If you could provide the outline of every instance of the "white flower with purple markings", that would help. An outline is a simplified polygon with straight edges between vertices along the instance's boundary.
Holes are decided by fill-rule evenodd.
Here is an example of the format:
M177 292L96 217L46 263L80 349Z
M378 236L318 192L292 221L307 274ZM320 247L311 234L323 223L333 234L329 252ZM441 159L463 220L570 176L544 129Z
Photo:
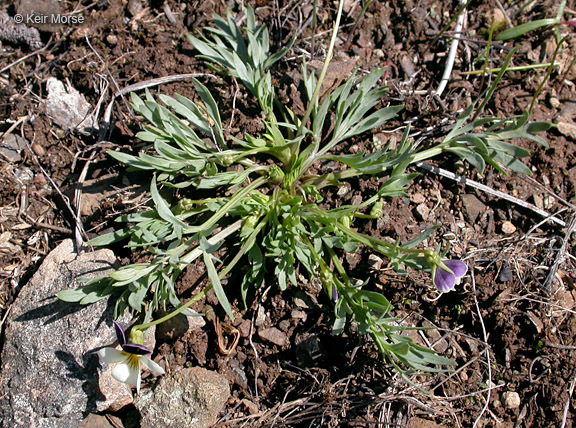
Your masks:
M118 323L113 321L118 341L122 349L121 351L110 347L104 348L98 351L98 355L101 361L111 364L117 363L116 367L112 371L112 375L117 381L125 383L136 388L139 393L141 382L141 377L140 364L142 363L153 374L157 376L165 374L164 369L145 355L151 354L150 350L141 344L127 342L124 330Z

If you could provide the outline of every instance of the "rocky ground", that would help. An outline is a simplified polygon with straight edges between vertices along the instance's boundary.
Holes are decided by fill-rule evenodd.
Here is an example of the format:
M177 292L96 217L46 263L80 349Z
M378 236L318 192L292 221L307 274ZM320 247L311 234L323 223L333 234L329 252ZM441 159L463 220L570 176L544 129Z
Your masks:
M154 358L168 373L158 384L158 409L168 406L163 400L180 387L185 397L196 394L184 385L210 384L201 405L210 410L202 426L327 426L500 427L573 426L574 415L576 308L573 233L575 224L576 132L575 1L568 0L561 23L506 42L494 42L488 54L489 67L499 67L512 47L519 48L510 65L515 67L556 62L549 75L547 67L506 72L486 110L491 115L504 117L518 114L532 106L531 119L557 124L545 134L548 149L523 140L518 143L531 151L531 176L503 175L489 168L483 176L454 157L442 157L434 165L488 187L481 190L421 168L408 197L387 201L382 218L358 225L364 232L408 240L432 225L441 224L428 246L440 244L468 263L469 274L454 292L438 296L427 275L413 273L401 279L380 259L363 250L342 257L356 278L365 278L394 302L396 316L415 326L438 327L413 337L459 363L454 373L413 379L428 394L404 382L383 362L373 343L351 329L338 338L330 333L332 305L311 283L280 293L277 289L263 290L248 309L236 308L237 345L210 320L202 327L187 320L156 333ZM312 65L321 64L338 2L318 0L318 23L313 36L311 14L313 1L175 1L171 0L31 1L3 3L0 18L0 311L2 334L1 413L5 427L27 425L31 419L45 418L55 425L72 422L89 426L159 426L150 409L150 377L135 402L126 390L116 393L123 399L110 408L101 383L107 376L90 350L114 340L106 305L79 311L52 300L61 280L47 281L55 273L65 273L65 283L72 281L73 243L109 231L115 217L147 203L150 175L130 173L106 154L106 150L138 151L143 145L134 137L141 124L122 97L113 97L118 89L160 78L209 71L185 37L210 23L212 13L238 12L246 2L254 6L258 19L270 27L275 50L298 34L293 48L273 73L279 91L296 113L300 58L305 55ZM362 13L365 2L346 1L336 56L328 74L327 89L347 78L356 66L365 71L386 66L390 101L406 106L397 119L375 134L384 141L398 141L408 121L415 139L444 136L457 117L495 76L468 73L484 66L490 22L502 22L503 27L556 16L556 0L471 2L450 82L441 96L433 96L444 70L459 4L451 1L373 0ZM232 132L253 132L261 125L228 77L219 77L210 88L218 94L223 120ZM327 204L361 198L376 185L362 178L325 194ZM206 280L201 264L190 266L177 283L182 299ZM191 81L182 79L150 89L155 93L195 95ZM68 17L60 24L26 22L19 28L8 17L59 14ZM109 263L125 264L138 257L115 245ZM343 153L359 152L374 136L363 135L339 150ZM79 393L77 401L60 402L54 397L69 387ZM218 302L211 295L194 307L199 313ZM555 214L557 221L546 221L538 210ZM48 378L46 385L30 379ZM65 253L48 254L57 247Z

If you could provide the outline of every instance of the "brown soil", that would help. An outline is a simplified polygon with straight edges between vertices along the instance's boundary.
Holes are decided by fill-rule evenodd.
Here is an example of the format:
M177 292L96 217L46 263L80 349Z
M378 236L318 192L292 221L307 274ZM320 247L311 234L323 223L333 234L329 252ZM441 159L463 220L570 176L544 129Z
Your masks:
M533 211L420 169L408 197L387 201L383 218L355 224L363 232L408 240L430 226L442 224L426 246L441 245L469 263L471 273L455 291L438 297L426 275L412 273L402 279L365 251L343 257L355 278L370 279L371 286L384 292L395 303L395 314L409 325L440 327L414 336L460 364L455 372L414 380L432 394L428 395L405 383L382 360L374 345L351 327L339 338L330 334L332 305L314 282L280 293L275 287L260 290L246 311L237 299L235 327L241 333L239 343L229 355L220 354L213 324L157 346L157 360L172 370L195 364L216 370L230 381L233 394L217 426L351 426L457 426L526 426L573 426L575 398L576 300L572 230L545 221ZM58 28L54 33L40 33L47 47L32 54L26 45L3 43L0 55L0 131L24 136L32 147L22 149L20 159L8 160L0 155L0 316L4 316L19 291L47 253L63 239L74 236L75 223L69 209L78 180L87 164L80 218L89 237L111 228L118 213L129 211L145 200L150 175L129 173L106 155L106 149L138 150L142 145L134 137L140 125L120 98L115 103L113 131L103 139L60 130L44 112L39 101L46 96L46 80L51 76L70 83L94 106L101 100L103 112L115 89L146 80L178 74L210 71L194 55L185 35L208 24L212 13L224 14L227 3L238 10L240 2L166 1L176 20L171 24L161 1L131 0L85 1L60 3L63 11L82 10L85 24ZM405 121L410 120L416 137L434 138L446 132L457 116L491 80L461 73L482 67L489 16L500 13L496 1L473 2L449 86L441 98L413 92L435 89L443 70L458 2L446 1L373 1L362 18L360 2L347 2L339 46L325 89L340 82L357 65L362 71L389 65L390 102L406 106L397 120L376 136L399 141ZM574 218L576 179L575 134L554 128L546 134L549 149L522 142L533 154L527 162L535 173L529 178L487 170L483 176L450 156L438 160L436 165L538 206L571 224ZM311 27L307 22L313 1L250 1L259 19L270 27L275 49L300 31L293 50L280 64L274 76L287 103L297 99L300 54L311 51ZM572 125L576 115L576 67L571 68L576 39L573 25L557 27L567 38L556 59L561 65L553 70L532 110L532 119ZM527 109L546 74L546 69L506 72L486 112L504 118ZM520 46L512 66L550 62L556 46L554 31L547 30L492 47L490 67L499 67L511 46ZM228 78L210 81L230 133L259 131L251 101L240 95L233 106L236 88ZM554 16L557 2L545 0L518 14L519 2L503 2L506 12L515 24ZM318 0L319 15L314 58L323 59L337 3ZM342 199L330 188L325 203L335 205L359 197L368 197L378 188L373 181L349 180L350 190ZM200 265L188 267L177 287L184 299L206 279ZM195 97L190 81L179 81L151 91ZM358 152L373 139L364 135L338 149L343 153ZM575 20L576 2L568 0L565 18ZM207 303L218 308L214 295L194 308L202 313ZM131 255L118 246L117 254L129 263ZM520 401L511 406L510 393L517 393ZM7 5L7 13L14 15L16 5ZM301 113L304 106L293 104L293 110ZM10 126L25 116L15 129Z

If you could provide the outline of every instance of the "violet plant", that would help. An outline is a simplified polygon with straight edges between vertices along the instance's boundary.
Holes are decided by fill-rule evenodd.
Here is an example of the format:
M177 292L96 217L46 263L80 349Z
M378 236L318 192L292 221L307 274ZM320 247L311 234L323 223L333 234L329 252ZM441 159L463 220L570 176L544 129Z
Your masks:
M261 284L276 284L281 291L299 285L303 280L320 281L327 296L334 302L334 333L340 333L349 321L356 323L360 332L371 336L385 359L403 375L442 370L453 362L401 334L406 328L394 317L391 302L367 282L353 279L341 261L344 254L356 252L361 245L385 257L400 276L412 269L430 272L439 291L448 292L467 271L464 262L445 260L437 249L420 248L423 241L434 234L434 227L408 242L392 242L355 231L354 220L381 217L384 199L403 196L416 174L408 171L411 164L451 151L483 171L485 164L521 169L518 159L527 153L506 141L515 138L529 138L545 144L534 132L546 129L546 124L528 123L527 116L509 119L476 119L484 105L469 108L444 139L417 146L409 137L409 126L397 147L375 145L362 153L342 154L337 146L382 127L400 111L402 106L382 104L388 89L379 84L386 70L380 68L360 77L358 71L321 101L318 94L334 49L342 8L341 2L323 69L317 77L302 62L304 115L299 117L277 98L270 69L288 52L290 46L270 55L268 28L257 24L253 10L247 7L245 26L240 29L232 15L214 17L214 26L189 41L213 69L237 79L260 107L263 132L238 138L226 134L217 102L208 87L194 79L198 100L146 93L145 99L132 96L133 109L149 123L137 137L150 145L136 156L119 152L109 154L133 170L151 171L151 208L116 219L128 226L90 241L93 246L104 246L126 240L128 248L148 252L151 261L124 266L105 277L87 281L82 288L60 292L59 299L87 304L109 296L116 298L116 317L128 308L139 316L142 323L132 328L138 332L180 313L212 289L228 317L234 318L230 296L236 286L245 303ZM358 205L323 206L325 190L359 176L377 178L382 184ZM180 301L173 286L184 269L196 260L202 260L210 283L184 304ZM243 278L240 284L221 281L244 267ZM154 321L154 312L171 306L176 310ZM322 166L329 161L336 165L330 172ZM209 191L210 196L199 198L197 190Z
M120 351L115 348L109 347L100 349L97 353L101 361L110 364L116 364L111 373L112 377L118 381L125 383L136 388L138 393L141 385L141 364L148 368L152 374L159 376L165 374L164 369L145 355L151 354L152 351L142 345L143 334L141 330L133 329L132 330L128 341L125 332L120 323L114 322L118 345L123 349Z

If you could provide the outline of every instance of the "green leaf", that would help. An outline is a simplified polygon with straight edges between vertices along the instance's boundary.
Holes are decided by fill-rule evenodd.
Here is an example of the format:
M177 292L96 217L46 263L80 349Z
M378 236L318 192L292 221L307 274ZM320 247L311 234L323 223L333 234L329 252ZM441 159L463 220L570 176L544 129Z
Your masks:
M346 316L342 317L336 317L332 328L332 334L335 335L340 335L343 331L345 327L346 323Z
M204 262L206 266L207 270L208 277L213 287L214 292L220 304L228 316L233 322L234 318L230 304L221 284L217 271L213 262L213 256L206 252L202 252Z
M131 229L129 228L125 228L99 236L88 241L88 245L97 246L106 246L116 242L120 241L129 237Z
M238 185L244 182L249 176L253 171L253 169L247 169L240 172L234 171L219 173L215 175L211 176L204 177L200 182L197 187L199 189L208 189L220 187L225 185L234 186Z
M128 303L131 308L138 312L142 312L144 304L144 300L148 291L148 287L141 283L137 283L137 290L131 290L131 293L128 298Z
M151 196L155 204L156 210L161 218L167 221L172 224L176 228L185 228L187 225L179 219L173 214L165 200L161 196L158 191L156 180L156 176L153 176L152 181L150 188Z
M147 263L142 263L138 264L134 264L123 267L109 274L109 277L115 281L113 286L120 286L128 284L141 278L147 275L154 270L157 266Z
M100 287L99 288L87 293L80 301L80 304L85 305L91 304L101 300L111 295L114 291L114 287L108 286L104 288ZM88 291L89 286L87 286L87 291Z
M56 294L57 298L63 301L68 302L78 302L87 295L88 291L83 287L76 289L69 289L60 291Z
M402 247L408 249L412 249L414 248L422 242L427 239L431 237L434 233L440 226L440 224L437 225L430 228L429 228L411 240L402 245Z
M516 38L522 36L527 33L541 28L556 24L558 20L549 18L547 19L543 19L537 20L522 24L512 28L503 31L498 34L494 39L496 41L504 41Z

